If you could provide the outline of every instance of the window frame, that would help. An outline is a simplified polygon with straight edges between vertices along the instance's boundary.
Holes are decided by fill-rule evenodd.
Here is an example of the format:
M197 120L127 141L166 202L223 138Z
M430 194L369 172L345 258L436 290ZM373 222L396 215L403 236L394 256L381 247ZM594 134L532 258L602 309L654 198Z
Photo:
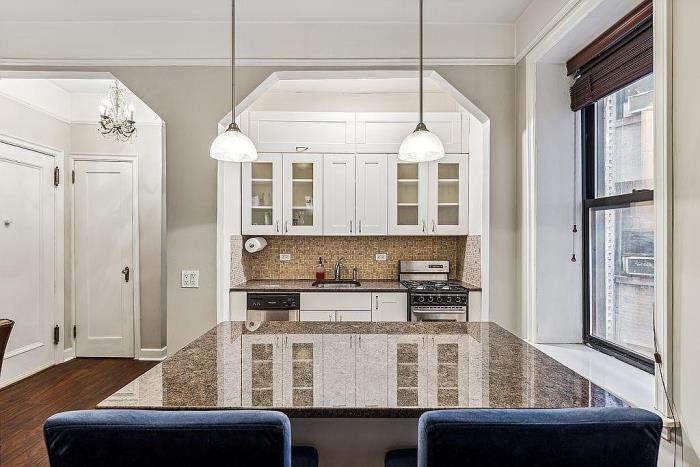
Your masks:
M590 230L592 213L601 210L610 210L631 207L635 203L654 202L654 189L636 190L630 193L603 197L596 197L595 175L596 171L596 155L598 150L596 102L581 108L581 133L582 143L581 147L582 179L582 274L583 284L582 293L583 305L582 309L583 341L586 345L650 373L654 373L654 361L614 343L591 334L591 273L590 254L592 249Z

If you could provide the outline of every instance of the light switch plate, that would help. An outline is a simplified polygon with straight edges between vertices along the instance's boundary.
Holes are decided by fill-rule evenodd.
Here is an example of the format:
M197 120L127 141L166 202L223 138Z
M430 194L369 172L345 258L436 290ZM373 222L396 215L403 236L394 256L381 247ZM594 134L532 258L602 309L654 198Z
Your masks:
M375 260L378 261L386 261L387 259L387 254L383 253L379 253L375 255Z
M279 255L280 262L281 261L291 261L291 254L287 254L283 253Z
M181 288L199 288L199 270L181 270Z

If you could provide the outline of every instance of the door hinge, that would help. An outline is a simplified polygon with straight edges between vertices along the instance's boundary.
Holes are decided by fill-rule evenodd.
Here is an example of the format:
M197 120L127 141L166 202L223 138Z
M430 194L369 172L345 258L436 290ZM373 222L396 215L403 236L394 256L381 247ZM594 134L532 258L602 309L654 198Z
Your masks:
M73 327L73 338L76 339L77 337L77 327L75 324Z
M59 186L60 180L60 170L58 166L57 165L54 169L54 173L53 180L54 186Z
M55 326L53 330L53 343L54 345L58 345L60 340L60 329L58 325L55 325Z
M72 184L75 184L75 172L73 169L71 172L71 178Z

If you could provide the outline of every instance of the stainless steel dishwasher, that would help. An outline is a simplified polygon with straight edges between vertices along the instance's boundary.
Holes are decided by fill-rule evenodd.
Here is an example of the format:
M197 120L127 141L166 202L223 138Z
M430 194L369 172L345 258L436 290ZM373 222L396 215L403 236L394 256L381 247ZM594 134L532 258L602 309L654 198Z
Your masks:
M246 320L249 322L272 321L299 321L300 313L300 293L247 293L247 307Z

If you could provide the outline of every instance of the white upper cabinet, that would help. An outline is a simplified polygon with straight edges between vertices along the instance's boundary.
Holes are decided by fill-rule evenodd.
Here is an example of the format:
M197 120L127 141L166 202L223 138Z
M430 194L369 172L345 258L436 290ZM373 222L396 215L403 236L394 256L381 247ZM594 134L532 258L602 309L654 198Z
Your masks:
M343 112L291 112L251 111L249 115L249 135L259 152L302 152L321 153L328 152L351 153L355 152L355 114Z
M387 235L387 154L357 154L356 159L356 219L358 235Z
M397 154L390 154L388 158L388 191L387 195L388 209L388 235L424 235L428 233L427 223L428 207L428 185L429 163L412 163L399 161Z
M241 229L243 235L277 235L282 234L283 213L283 154L260 154L258 160L254 162L241 164L242 168L242 196L241 200L242 212L242 224Z
M429 206L428 210L429 228L429 233L433 235L459 235L468 233L468 214L469 210L468 195L468 155L446 155L443 159L429 163Z
M356 113L356 149L358 153L397 153L401 143L406 136L415 130L419 117L417 113L405 112L371 112L371 113ZM424 115L424 122L430 130L440 138L447 153L459 153L463 151L462 142L462 114L458 112L429 112Z
M284 178L283 208L284 214L283 231L284 235L323 235L323 204L322 183L323 161L322 154L284 154Z
M357 228L355 220L355 154L326 154L323 156L324 162L324 177L323 190L324 196L323 235L354 235Z

